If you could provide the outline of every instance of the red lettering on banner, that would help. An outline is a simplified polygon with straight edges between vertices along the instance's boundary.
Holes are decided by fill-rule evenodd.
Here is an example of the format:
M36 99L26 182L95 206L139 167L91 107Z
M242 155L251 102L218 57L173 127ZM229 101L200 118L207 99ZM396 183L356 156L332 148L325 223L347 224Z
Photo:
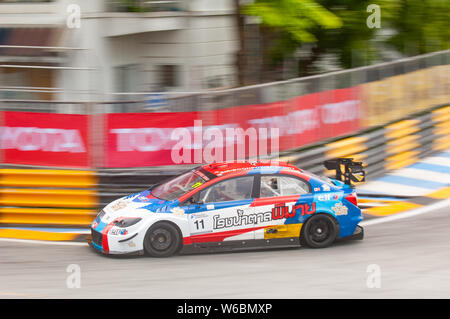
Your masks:
M236 154L243 154L241 146L245 148L244 153L246 157L253 149L247 145L251 142L257 145L259 155L271 154L272 141L276 138L279 143L276 150L284 151L324 139L357 131L360 127L359 123L360 115L359 88L355 87L310 94L294 98L287 101L256 105L239 106L207 111L174 113L108 114L106 131L107 141L107 167L114 167L146 166L201 163L216 160L215 154L223 155L223 160L237 160ZM230 139L226 134L228 129L237 129L249 135L243 138ZM191 133L191 138L186 141L172 135L176 129L185 129ZM170 151L175 148L190 162L174 162ZM203 140L201 132L194 131L194 120L202 120ZM271 128L278 129L279 136L271 136ZM222 137L221 141L211 141L212 135ZM232 159L228 158L228 154L235 155ZM213 127L215 129L214 134L210 131ZM201 148L204 152L202 158Z

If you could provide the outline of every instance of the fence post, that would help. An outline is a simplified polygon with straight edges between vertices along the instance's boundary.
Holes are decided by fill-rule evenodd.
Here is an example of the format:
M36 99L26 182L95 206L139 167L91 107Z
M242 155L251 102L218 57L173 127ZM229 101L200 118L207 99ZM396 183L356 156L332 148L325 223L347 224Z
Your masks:
M89 119L89 135L91 156L90 158L91 162L90 165L93 169L104 167L105 163L105 145L104 122L105 114L98 111L99 104L93 102L89 102L87 106L89 111L88 113Z

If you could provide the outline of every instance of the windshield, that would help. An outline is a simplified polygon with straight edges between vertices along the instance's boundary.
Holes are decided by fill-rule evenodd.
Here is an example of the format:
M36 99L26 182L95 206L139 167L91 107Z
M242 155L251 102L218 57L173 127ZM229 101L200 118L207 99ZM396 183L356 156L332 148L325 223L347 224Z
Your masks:
M201 177L194 171L189 171L157 186L151 190L151 194L156 197L161 199L168 200L173 200L196 188L205 183L205 180Z

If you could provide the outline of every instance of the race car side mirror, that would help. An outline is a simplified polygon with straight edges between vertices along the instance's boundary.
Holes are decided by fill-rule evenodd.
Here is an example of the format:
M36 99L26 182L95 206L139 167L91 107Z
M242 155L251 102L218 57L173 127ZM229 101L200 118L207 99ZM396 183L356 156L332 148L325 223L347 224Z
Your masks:
M200 199L199 193L195 194L186 201L190 204L195 204L199 205L203 204L203 201L201 200Z

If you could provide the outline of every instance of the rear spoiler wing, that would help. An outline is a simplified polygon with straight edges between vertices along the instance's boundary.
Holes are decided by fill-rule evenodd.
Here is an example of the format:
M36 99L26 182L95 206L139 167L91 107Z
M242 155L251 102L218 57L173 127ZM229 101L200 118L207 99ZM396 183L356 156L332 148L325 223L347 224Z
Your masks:
M363 162L356 162L351 158L335 158L337 159L332 159L324 161L324 166L329 170L336 170L336 175L335 179L342 181L346 184L352 186L352 182L364 182L366 174L363 168ZM341 169L343 165L344 170Z

